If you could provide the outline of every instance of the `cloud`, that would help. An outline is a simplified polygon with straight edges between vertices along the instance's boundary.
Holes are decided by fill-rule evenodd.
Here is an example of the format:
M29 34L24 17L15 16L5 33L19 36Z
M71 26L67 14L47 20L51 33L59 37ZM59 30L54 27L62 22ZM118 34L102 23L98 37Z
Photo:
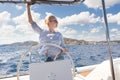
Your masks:
M38 35L34 33L34 31L30 28L26 27L26 25L22 26L24 25L11 26L13 25L5 25L1 28L0 29L0 44L5 44L17 42L21 42L30 40L37 41L38 41Z
M50 16L54 14L48 12L44 13L46 14L45 20L46 19Z
M29 23L28 24L27 15L26 10L24 13L16 17L12 18L9 16L12 14L8 13L9 15L7 20L6 18L6 22L10 20L15 24L14 26L7 24L6 26L4 22L4 26L5 27L1 28L1 33L0 32L1 39L1 43L7 43L16 42L20 42L30 40L38 41L38 35L35 33L34 32L31 27ZM58 29L63 35L65 37L80 39L91 40L96 40L94 36L92 36L92 34L93 33L98 32L99 30L99 28L93 28L91 32L92 32L92 33L88 32L89 31L81 31L83 32L82 34L73 28L67 27L70 25L78 25L93 24L99 22L100 18L95 16L95 14L91 14L88 12L82 12L78 14L74 14L70 16L66 16L65 18L60 18L58 17L59 22L61 27L58 27ZM41 26L45 26L44 23L44 19L41 19L41 17L40 13L39 13L32 11L33 20L37 22L37 24ZM47 13L46 12L46 16L48 14L48 15L52 13ZM4 34L3 36L2 34L3 32ZM89 33L89 37L88 35ZM5 32L6 31L8 32Z
M59 23L61 26L66 25L82 25L80 26L87 24L91 23L89 24L94 23L96 23L100 21L100 17L96 17L94 13L92 14L91 14L88 12L81 12L80 14L76 14L69 16L66 17L58 20L61 22Z
M23 9L23 7L18 5L16 5L16 9L21 10Z
M13 33L15 29L14 26L10 25L5 25L1 27L0 30L0 35L2 36L6 36L4 37L9 36L12 34L10 33Z
M109 31L112 32L116 32L114 33L118 32L118 29L114 28L113 28Z
M120 32L117 28L113 28L110 30L111 34L110 36L111 40L120 40Z
M92 27L94 28L92 28L87 30L83 30L80 32L76 34L78 35L74 36L79 40L93 41L104 41L106 37L105 38L105 34L100 34L100 30L103 28L101 26L97 26L97 27L93 25Z
M6 11L4 11L0 13L0 27L3 25L7 24L11 19L10 18L11 14Z
M93 8L96 9L100 7L101 5L101 0L93 0L95 1L91 0L85 0L84 4L89 8Z
M120 12L116 14L114 14L114 15L110 13L108 14L107 15L109 24L110 23L118 23L116 24L120 25Z
M95 1L91 0L85 0L84 4L89 8L98 9L96 8L101 8L102 4L102 1L101 3L102 0L93 0ZM106 8L111 8L109 7L116 5L114 4L119 4L120 2L120 0L104 0L105 2Z
M38 34L37 34L32 30L31 26L28 21L27 12L25 11L24 13L16 17L11 18L10 16L12 15L9 13L8 12L9 16L5 17L8 18L2 21L4 22L3 25L4 25L3 28L0 29L1 31L0 35L1 37L0 41L1 40L0 44L3 44L15 42L20 42L29 40L38 41ZM30 12L32 12L33 20L35 21L40 25L44 25L44 20L42 19L40 19L40 14L36 12L32 11ZM7 24L7 23L10 19L11 21L14 25L14 26ZM4 14L6 13L5 11ZM5 24L6 22L6 26Z
M10 13L6 11L0 13L0 24L1 22L0 31L0 44L4 44L8 43L19 42L30 40L38 41L38 34L34 33L34 32L31 27L31 26L28 21L27 13L26 11L22 14L18 16L12 18ZM85 11L87 12L82 12L78 14L74 14L70 16L65 16L67 17L61 18L57 17L59 22L59 26L62 26L57 29L62 33L64 37L66 37L85 40L103 40L105 39L105 36L103 34L99 36L100 35L93 35L93 33L97 33L99 32L101 28L100 27L96 27L96 29L93 25L94 28L81 31L82 32L78 32L81 30L76 30L75 28L71 27L71 25L76 26L84 26L89 27L84 24L95 24L99 22L100 22L101 18L96 16L94 13L90 14L92 13ZM44 27L45 29L44 19L41 18L41 14L34 11L32 11L33 20L36 21L37 24L41 26L39 27ZM113 15L112 14L108 14L108 21L112 23L116 23L119 24L119 17L120 13ZM111 32L115 34L112 35L113 40L115 36L116 40L118 36L119 40L120 39L119 37L120 35L120 31L117 29L111 29ZM50 13L46 12L46 15L53 14L51 13ZM10 20L13 24L9 24ZM4 18L2 17L5 16Z
M80 40L93 41L105 41L106 39L104 38L106 38L104 34L99 35L98 33L98 35L94 35L86 31L85 32L87 33L76 35L76 37L79 41Z
M0 44L6 44L16 42L20 42L29 40L38 41L38 36L39 35L35 34L30 25L28 22L26 12L25 12L22 14L16 17L12 18L11 19L11 14L7 12L3 11L5 12L0 13L0 16L7 16L4 18L0 18L1 19L0 22L2 23L2 27L0 27ZM11 20L12 23L16 25L11 25L7 23ZM39 18L38 13L34 13L33 11L33 14L38 16ZM36 17L35 20L38 20Z
M114 4L119 4L120 2L120 0L105 0L106 7L111 8L109 7L116 5Z
M19 16L16 17L11 20L17 25L25 25L30 27L32 25L29 25L27 12L25 11L24 13ZM32 17L35 22L42 28L46 29L48 27L45 27L44 19L41 19L41 14L33 11L32 9L31 11ZM37 16L37 17L36 18L36 16Z
M98 28L92 28L90 32L92 33L96 33L100 31L101 27L96 27Z
M61 29L61 32L65 34L63 35L73 35L77 34L77 31L74 29L67 27L63 27L63 29Z
M14 23L19 24L29 24L28 20L28 16L26 10L24 13L19 16L16 17L12 19ZM36 12L32 11L31 12L33 20L37 21L38 23L40 20L40 14ZM37 16L37 17L36 18L36 16Z
M92 41L105 41L106 39L105 35L103 34L99 35L95 35L97 36L90 35L92 36L87 36L86 35L85 40Z
M25 12L21 15L13 18L12 21L16 24L20 25L21 24L27 24L28 22L27 13Z

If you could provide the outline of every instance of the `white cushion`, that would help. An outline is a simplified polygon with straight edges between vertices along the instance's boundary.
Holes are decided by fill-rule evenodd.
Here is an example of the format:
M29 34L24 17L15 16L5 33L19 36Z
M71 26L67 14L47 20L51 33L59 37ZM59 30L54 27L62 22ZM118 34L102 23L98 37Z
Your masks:
M87 75L86 80L112 80L111 74L110 61L108 60L106 61L105 61L98 65L91 73ZM114 66L115 76L116 80L120 80L120 59L116 59L115 61L114 59Z

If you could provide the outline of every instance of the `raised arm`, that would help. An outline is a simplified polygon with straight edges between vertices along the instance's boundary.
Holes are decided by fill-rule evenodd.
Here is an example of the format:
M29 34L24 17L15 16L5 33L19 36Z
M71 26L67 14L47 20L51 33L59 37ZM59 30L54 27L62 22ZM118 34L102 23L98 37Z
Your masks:
M32 24L33 23L32 14L31 16L30 6L31 6L28 2L27 7L28 19L29 23Z
M42 32L42 29L33 21L30 9L31 4L28 3L27 6L28 20L31 25L33 30L39 34Z

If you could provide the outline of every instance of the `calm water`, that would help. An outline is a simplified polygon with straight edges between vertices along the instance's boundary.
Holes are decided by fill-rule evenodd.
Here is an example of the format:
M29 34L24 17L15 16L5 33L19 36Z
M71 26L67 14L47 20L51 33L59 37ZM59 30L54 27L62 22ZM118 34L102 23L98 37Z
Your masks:
M107 49L106 45L69 45L71 46L67 46L68 51L69 49L70 54L74 61L76 67L90 65L101 63L103 61L107 59L109 59L107 51ZM0 46L0 77L3 77L7 75L16 75L17 67L17 65L21 56L22 55L31 47L29 46L16 46L18 45L14 46L14 45L12 46ZM20 70L21 70L21 74L28 73L28 68L30 57L28 54L27 56L23 61L23 63ZM113 58L120 57L120 44L113 44L115 45L111 45ZM33 53L34 55L34 52Z

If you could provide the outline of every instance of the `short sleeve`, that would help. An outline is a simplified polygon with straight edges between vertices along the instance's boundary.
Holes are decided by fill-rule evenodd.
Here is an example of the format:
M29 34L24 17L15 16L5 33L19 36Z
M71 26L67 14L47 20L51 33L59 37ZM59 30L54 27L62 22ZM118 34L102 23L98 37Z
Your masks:
M63 37L61 33L61 45L59 45L63 48L65 48L64 38Z

